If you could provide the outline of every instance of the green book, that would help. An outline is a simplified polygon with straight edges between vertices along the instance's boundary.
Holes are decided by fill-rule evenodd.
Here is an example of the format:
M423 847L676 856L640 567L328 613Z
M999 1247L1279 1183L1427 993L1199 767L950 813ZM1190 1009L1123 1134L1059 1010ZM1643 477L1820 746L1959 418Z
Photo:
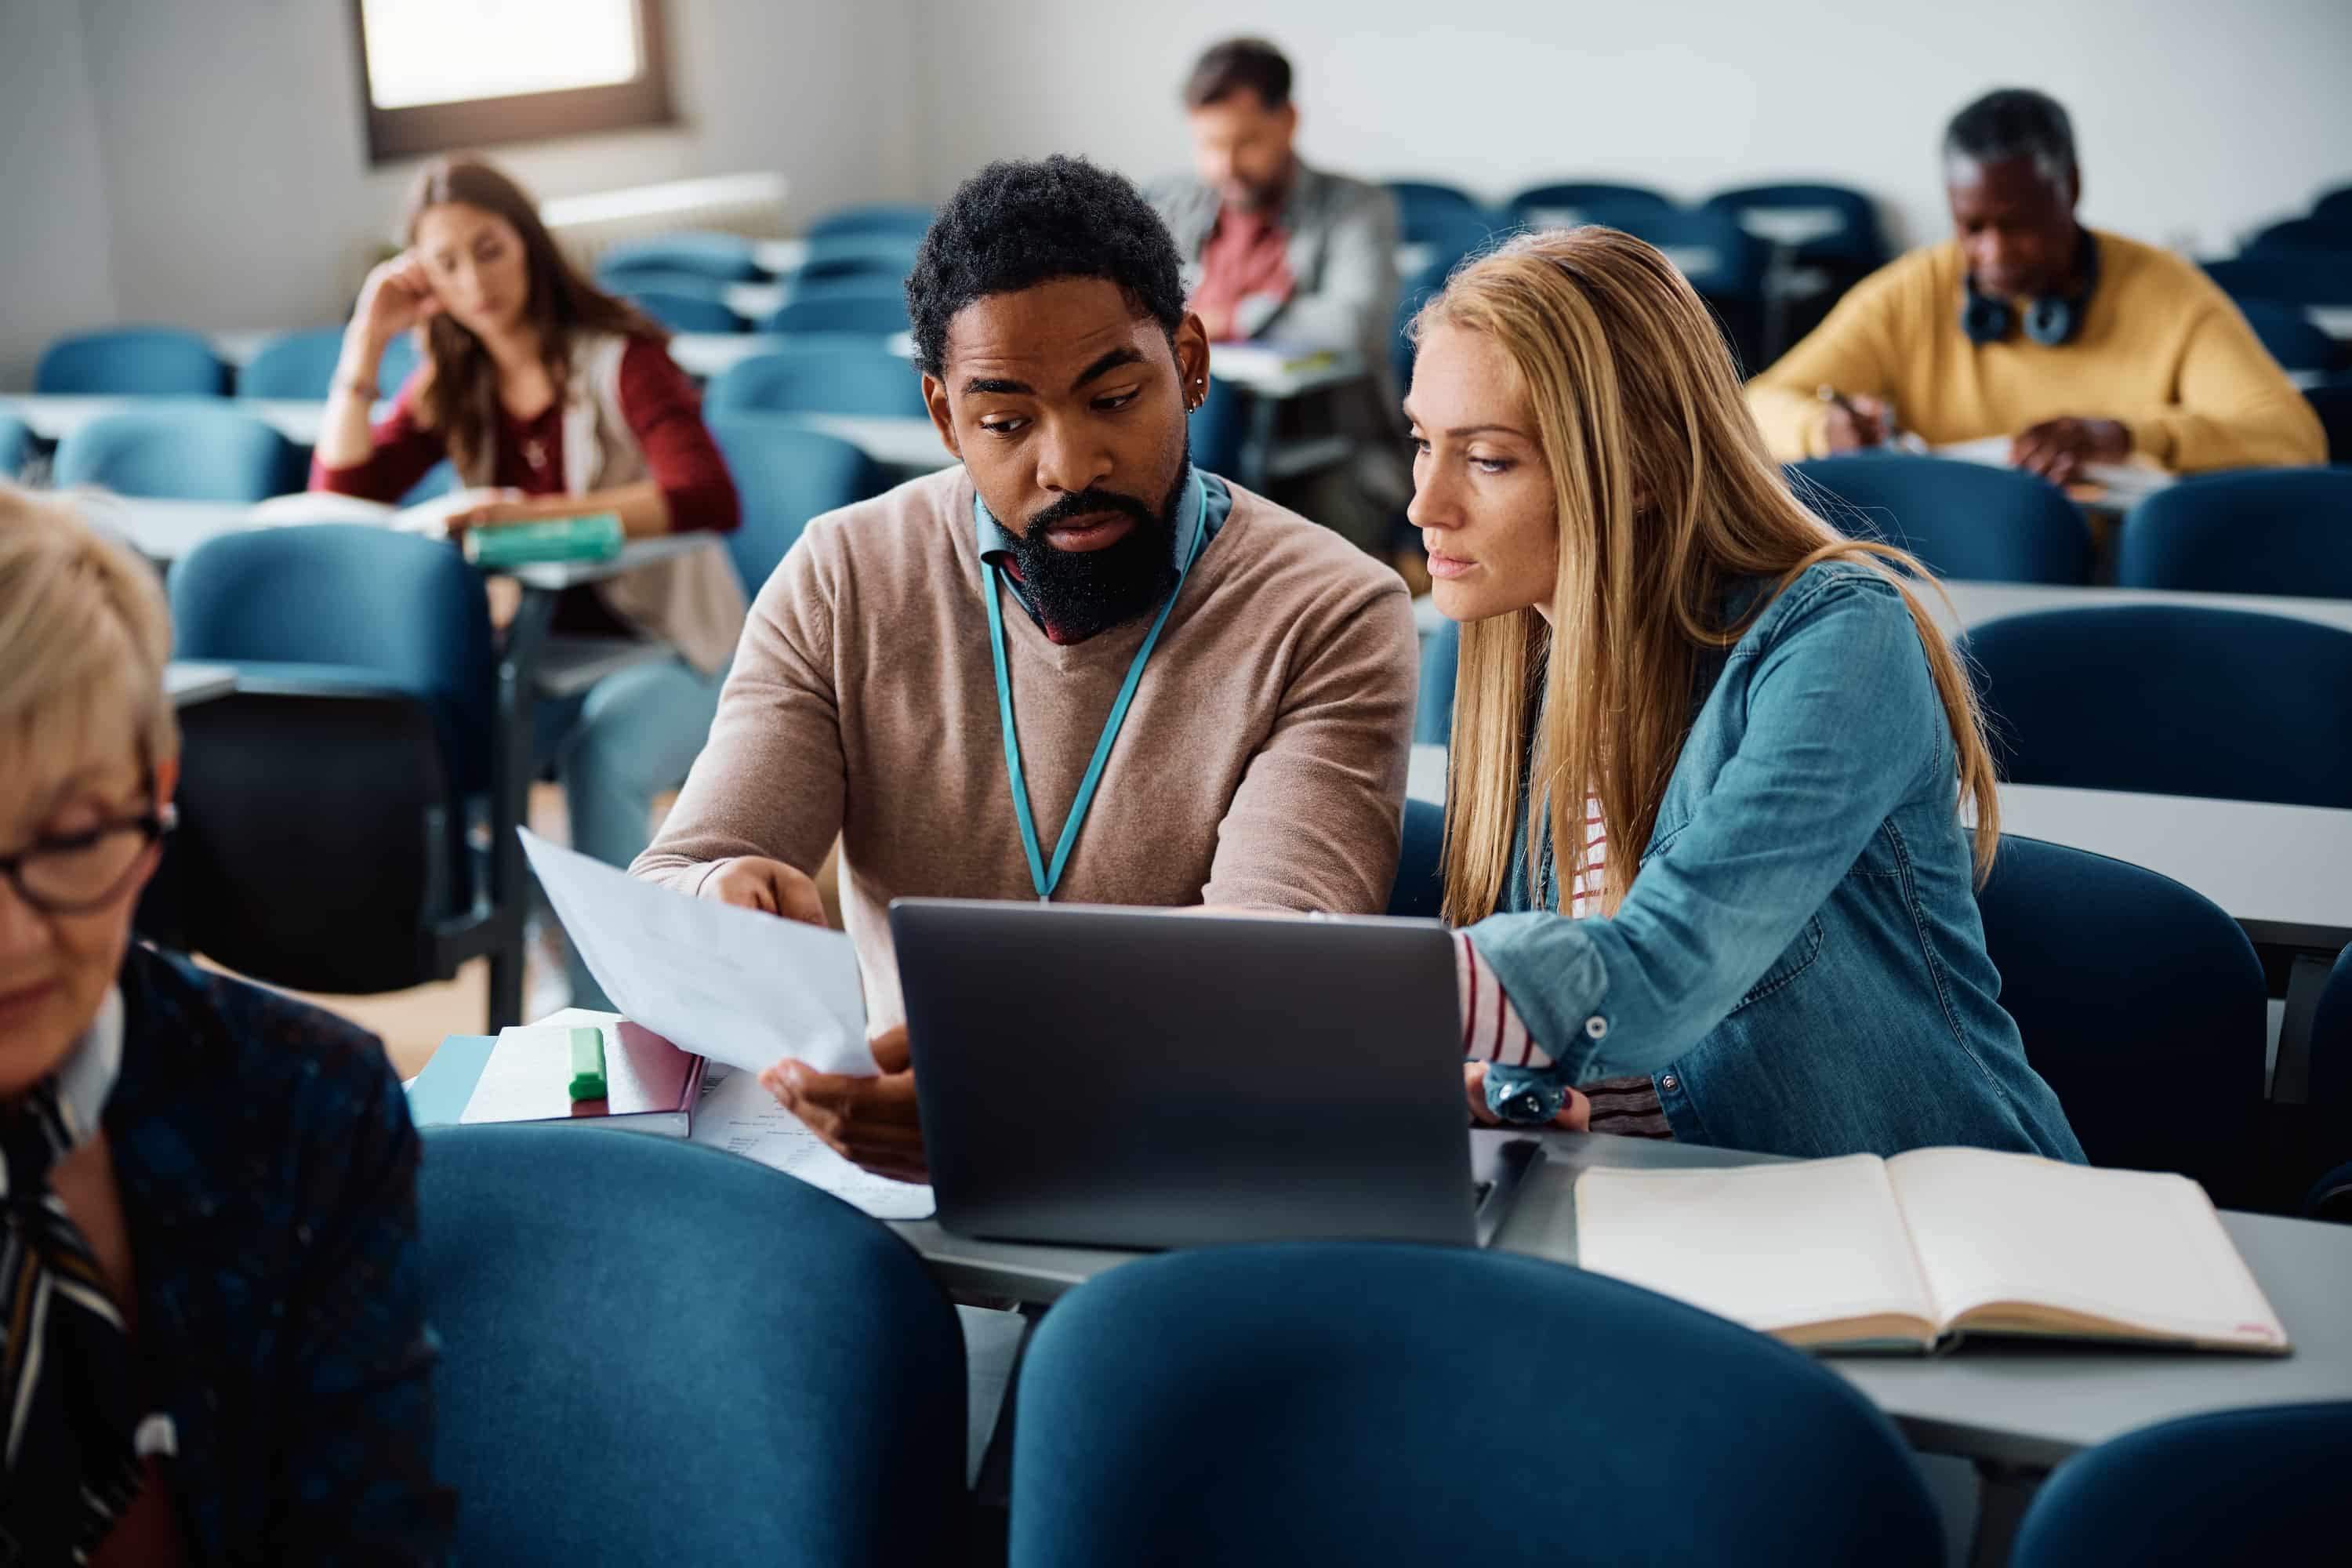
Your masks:
M462 548L467 560L478 567L492 569L545 563L608 560L619 554L625 539L618 513L608 511L575 517L470 529L464 533Z

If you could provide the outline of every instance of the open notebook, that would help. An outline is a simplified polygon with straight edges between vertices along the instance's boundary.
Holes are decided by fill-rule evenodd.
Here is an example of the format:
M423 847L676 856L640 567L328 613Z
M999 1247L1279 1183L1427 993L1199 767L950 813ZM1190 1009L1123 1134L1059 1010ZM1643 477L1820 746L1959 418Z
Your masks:
M2177 482L2174 475L2150 463L2134 460L2116 464L2093 463L2083 466L2083 479L2112 501L2129 505ZM2011 437L1997 436L1946 445L1932 449L1933 456L1992 467L2008 467Z
M1885 1159L1871 1154L1715 1169L1588 1169L1575 1187L1579 1264L1690 1302L1798 1346L1924 1350L1969 1333L2172 1342L2210 1349L2284 1353L2288 1337L2199 1184L2179 1175L2087 1168L2021 1154L1935 1147Z

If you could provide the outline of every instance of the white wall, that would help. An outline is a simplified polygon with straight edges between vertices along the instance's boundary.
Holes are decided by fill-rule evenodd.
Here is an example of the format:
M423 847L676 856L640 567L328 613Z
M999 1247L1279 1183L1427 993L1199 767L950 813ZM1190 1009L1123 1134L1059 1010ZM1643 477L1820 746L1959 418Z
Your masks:
M116 310L104 177L79 19L71 9L26 0L0 0L8 8L0 21L0 387L27 386L39 352L54 337L115 320Z
M2318 188L2352 179L2352 6L2342 0L2274 0L2234 7L2202 0L1978 0L1965 10L1893 0L1485 0L1459 6L1409 0L1218 0L1148 7L1081 0L1003 0L929 8L920 38L932 90L925 163L936 195L988 158L1080 151L1139 175L1183 166L1180 81L1202 45L1238 31L1271 37L1297 67L1305 155L1368 176L1422 174L1462 183L1496 199L1549 177L1612 176L1657 185L1686 200L1753 180L1820 176L1879 195L1902 243L1941 237L1947 226L1934 149L1947 117L1993 85L2036 85L2070 106L2085 168L2085 218L2160 242L2220 248L2243 228L2301 210Z
M334 0L7 0L0 67L0 207L9 237L7 287L0 289L0 385L26 385L37 347L62 331L109 320L161 320L215 331L335 321L390 227L415 163L368 164L348 4ZM919 136L911 111L909 0L667 0L676 127L488 150L541 197L703 174L777 168L792 181L791 211L802 215L849 201L914 194Z

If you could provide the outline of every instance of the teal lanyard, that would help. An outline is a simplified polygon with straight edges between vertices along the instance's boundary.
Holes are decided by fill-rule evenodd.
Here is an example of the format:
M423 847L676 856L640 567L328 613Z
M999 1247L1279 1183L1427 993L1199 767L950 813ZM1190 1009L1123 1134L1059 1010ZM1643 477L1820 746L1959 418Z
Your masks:
M1130 665L1077 791L1048 868L1044 860L1025 782L1014 721L998 580L994 568L983 562L983 592L992 642L993 668L1011 792L1026 860L1040 902L1048 902L1062 876L1149 659L1203 542L1206 500L1202 482L1196 468L1192 479L1192 534L1177 579Z

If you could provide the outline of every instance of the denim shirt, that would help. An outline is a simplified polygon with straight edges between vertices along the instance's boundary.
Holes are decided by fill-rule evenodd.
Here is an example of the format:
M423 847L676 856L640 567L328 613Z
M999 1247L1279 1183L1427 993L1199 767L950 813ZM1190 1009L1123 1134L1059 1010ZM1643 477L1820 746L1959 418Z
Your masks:
M1810 569L1768 606L1722 660L1689 731L1631 891L1613 917L1570 921L1530 903L1522 832L1498 912L1469 929L1551 1067L1489 1068L1491 1094L1533 1079L1559 1084L1648 1073L1678 1141L1806 1157L1959 1143L2081 1162L2084 1157L2053 1092L2027 1062L2016 1025L2002 1007L1974 895L1970 842L1958 822L1956 751L1917 631L1898 591L1865 568L1828 563Z

